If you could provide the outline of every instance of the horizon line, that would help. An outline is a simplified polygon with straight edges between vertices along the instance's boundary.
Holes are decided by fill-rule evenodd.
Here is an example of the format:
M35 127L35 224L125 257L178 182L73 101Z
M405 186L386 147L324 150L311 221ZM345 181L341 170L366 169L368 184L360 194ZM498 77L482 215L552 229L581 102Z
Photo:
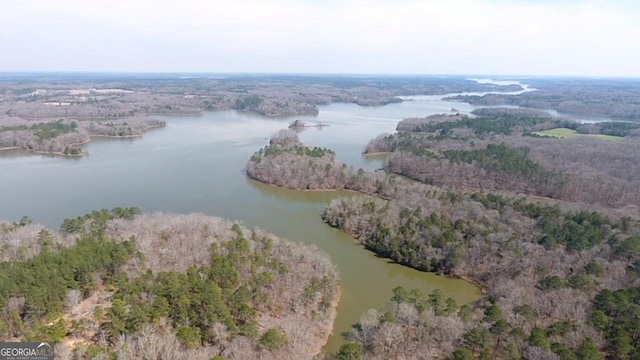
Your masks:
M443 78L452 77L479 78L477 77L492 78L515 79L548 78L600 79L617 79L640 80L640 75L568 75L548 74L544 75L536 74L502 74L480 73L452 73L448 74L426 73L374 73L326 72L220 72L198 71L127 71L103 70L0 70L0 76L5 75L51 75L55 74L60 75L165 75L186 75L201 76L205 75L230 76L300 76L323 77L333 76L342 77L428 77L432 78L439 77Z

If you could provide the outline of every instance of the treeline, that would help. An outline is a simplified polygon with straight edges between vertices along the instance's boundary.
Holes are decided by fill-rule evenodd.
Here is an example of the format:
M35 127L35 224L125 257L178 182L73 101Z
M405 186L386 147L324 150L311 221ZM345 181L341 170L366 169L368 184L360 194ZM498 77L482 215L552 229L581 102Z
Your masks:
M139 78L65 79L41 80L34 78L12 79L0 79L0 93L5 101L0 102L0 114L28 119L74 118L88 120L123 119L128 117L160 114L165 115L200 115L203 111L226 110L254 111L267 116L317 115L319 105L335 102L348 102L365 106L380 105L402 101L398 96L407 95L442 94L473 91L511 91L521 89L519 85L500 86L493 84L480 84L474 81L460 78L392 77L369 77L365 78L342 76L244 76L240 75L222 78L201 78L181 79L171 78L143 79Z
M70 121L58 120L54 122L47 122L30 125L20 125L5 127L0 127L0 148L19 148L31 151L63 155L81 155L82 151L79 146L96 136L119 137L141 136L143 132L153 128L166 126L166 122L154 119L138 118L105 122Z
M314 248L288 242L256 229L251 231L235 223L201 215L140 215L137 208L118 208L94 212L62 223L63 236L73 240L73 244L58 245L55 241L43 239L40 253L27 259L0 261L0 339L56 341L56 353L63 358L116 357L122 359L137 359L157 354L151 358L191 359L243 359L254 358L277 359L310 358L319 352L331 330L338 296L337 273L327 255ZM10 224L14 227L32 226L25 224Z
M555 117L548 112L541 110L537 110L528 108L510 107L488 107L484 108L476 108L470 113L478 117L497 118L507 117L514 118L533 118L542 119L546 118L551 120Z
M446 138L451 136L454 129L471 129L476 136L480 137L492 134L499 134L510 135L516 130L529 129L536 125L549 123L553 122L547 117L513 116L512 115L504 116L471 118L467 116L454 115L450 116L436 115L420 119L408 119L400 121L397 126L397 131L407 131L416 132L433 133L442 138Z
M100 210L95 210L90 213L74 218L70 218L64 219L60 227L61 232L64 234L78 234L89 233L101 237L103 236L108 222L112 220L119 219L132 220L136 215L140 215L141 213L140 209L136 207L122 208L123 207L117 207L111 210L104 209Z
M622 137L631 136L637 137L640 136L640 123L620 122L599 122L601 123L585 124L575 127L575 129L578 133L585 134L598 134Z
M407 132L426 133L430 134L432 140L440 141L452 138L469 137L468 130L472 131L474 137L482 138L492 135L523 135L533 136L533 132L562 128L574 130L581 134L597 134L624 137L629 136L639 136L640 124L627 122L605 122L586 124L562 118L553 117L546 113L533 110L494 107L476 109L472 113L478 117L471 117L463 115L449 115L441 114L433 115L423 118L411 118L400 121L397 126L398 131Z

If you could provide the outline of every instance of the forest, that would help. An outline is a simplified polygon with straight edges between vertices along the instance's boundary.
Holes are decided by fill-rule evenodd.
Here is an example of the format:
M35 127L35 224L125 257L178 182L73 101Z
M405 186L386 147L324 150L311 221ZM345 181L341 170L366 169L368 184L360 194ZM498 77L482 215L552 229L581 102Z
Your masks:
M552 116L546 110L637 120L637 92L630 84L531 79L537 90L516 95L492 95L456 98L476 104L509 104L524 108L494 107L474 110L471 115L452 113L399 121L395 134L382 134L367 145L364 154L385 153L389 156L382 170L357 169L337 161L333 149L304 146L294 130L282 129L250 157L245 170L249 177L268 184L299 190L349 190L366 195L333 200L317 219L352 235L364 248L403 266L468 280L483 289L484 296L474 304L457 304L438 290L425 294L415 289L394 288L386 305L365 312L346 336L348 342L332 355L320 353L331 331L340 294L338 274L325 253L237 223L203 215L142 214L136 207L99 210L63 222L58 231L47 229L26 217L14 222L0 222L0 335L1 340L54 340L59 358L262 359L640 359L640 160L640 124L629 120L587 124ZM114 77L67 80L30 78L0 79L0 147L66 155L82 155L81 144L96 136L138 136L152 128L166 126L153 115L199 115L205 111L232 110L274 117L318 114L318 106L339 101L369 107L406 100L404 96L472 91L520 91L523 87L480 84L463 78L254 76L188 79L141 77L130 79Z
M391 103L406 101L403 97L415 95L442 95L464 92L506 92L523 90L521 85L498 85L478 82L462 77L439 78L419 76L399 76L385 77L277 75L241 75L217 77L205 76L185 79L168 75L144 75L125 77L107 74L57 78L49 74L0 77L0 148L15 147L33 151L69 155L80 155L81 151L77 145L87 141L90 136L138 136L150 128L161 126L159 120L153 120L153 115L188 116L202 115L204 111L231 110L256 113L271 117L303 115L318 115L320 105L339 102L357 104L363 106L379 106ZM576 114L603 115L632 120L640 118L634 88L611 80L596 84L576 82L569 79L545 82L540 79L526 79L539 89L518 95L489 94L483 97L461 96L456 100L485 105L503 104L520 105L525 109L500 110L512 114L517 111L533 118L549 118L549 113L530 109L554 109ZM614 130L605 130L600 126L582 126L580 132L619 135L640 134L636 126L623 130L618 124ZM75 131L35 135L31 129L35 126L56 126L60 121L69 126L74 122L79 126ZM412 122L404 121L397 130L416 131L405 127Z
M80 146L95 137L109 137L116 138L141 136L147 130L167 126L165 121L148 118L131 118L126 120L102 121L81 121L65 120L61 119L49 122L37 122L32 124L22 121L20 125L0 127L0 149L21 149L33 152L69 156L85 155Z
M630 185L640 172L628 151L636 146L632 136L619 140L538 138L527 133L562 126L557 120L501 113L475 122L456 115L425 119L419 130L379 136L366 149L370 152L391 152L388 164L382 171L356 169L337 162L331 149L308 149L292 133L279 132L270 145L254 154L247 164L247 175L260 181L294 189L351 189L371 196L334 199L321 215L323 221L354 236L366 249L400 264L422 270L468 279L483 288L485 295L477 304L459 306L439 293L424 294L412 289L395 289L387 306L366 312L348 337L350 342L327 358L348 359L434 359L635 359L640 357L640 270L640 224L637 203L637 186ZM577 183L572 176L580 174L589 179L590 172L579 172L589 166L608 174L606 185L619 181L619 187L610 189L596 183L581 192L577 202L569 189ZM599 128L627 135L628 126L615 123ZM565 160L561 150L578 147ZM451 167L466 168L464 175L451 171ZM616 197L618 191L629 192L626 196ZM548 153L557 158L545 161ZM586 154L574 154L592 147ZM598 152L596 159L584 159ZM566 166L577 159L583 162Z
M0 122L14 118L30 120L44 119L111 120L152 115L199 115L204 111L225 110L251 111L267 116L313 115L318 113L318 106L334 102L347 102L369 107L402 101L399 96L426 94L442 95L450 93L474 91L511 91L523 89L518 85L503 86L492 84L482 84L460 77L453 77L445 79L416 76L382 76L370 77L348 76L260 75L191 76L187 78L165 74L132 75L125 77L106 74L56 78L48 74L25 76L0 77Z
M376 106L403 101L399 96L419 94L441 94L466 91L508 91L522 89L519 85L500 86L492 84L481 84L464 78L434 79L419 77L381 77L367 78L344 76L311 77L291 75L254 76L244 75L217 77L205 76L186 79L169 75L145 75L125 77L87 74L58 79L50 74L0 77L0 148L19 148L34 152L73 156L83 155L80 145L97 136L118 137L140 136L149 129L165 126L165 122L152 117L158 115L181 116L200 116L206 111L231 110L256 113L271 117L318 114L318 106L336 102L354 103L363 106Z
M528 84L538 90L523 93L517 96L510 96L499 94L489 94L481 96L475 95L462 95L449 98L450 100L461 101L480 106L517 105L526 108L546 110L551 109L561 113L565 113L590 116L602 116L625 120L636 121L640 118L640 104L637 80L617 79L580 79L539 78L527 80Z
M479 190L497 192L510 192L549 197L568 201L618 207L640 203L638 176L640 169L635 153L640 150L637 135L640 124L620 122L584 124L560 118L536 117L526 113L500 110L494 108L475 111L477 117L454 115L437 115L419 119L403 119L398 125L399 132L379 136L368 144L365 153L391 153L386 170L426 183L457 191ZM571 129L582 136L561 139L540 134L559 129ZM603 139L600 135L614 136Z
M331 331L339 293L337 272L325 253L315 248L289 242L257 229L250 230L237 223L198 214L187 215L143 214L136 208L117 208L95 211L77 218L64 220L59 232L48 230L26 218L14 223L0 223L0 244L3 256L0 265L0 338L4 341L56 341L56 358L181 359L283 359L311 358L319 353Z

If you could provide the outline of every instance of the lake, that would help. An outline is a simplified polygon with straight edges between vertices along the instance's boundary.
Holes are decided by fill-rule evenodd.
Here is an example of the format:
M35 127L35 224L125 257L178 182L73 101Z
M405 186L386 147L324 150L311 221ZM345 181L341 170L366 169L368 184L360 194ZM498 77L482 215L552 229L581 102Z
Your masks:
M299 134L306 145L330 147L336 151L338 160L357 167L379 168L381 161L362 158L361 153L368 141L381 133L393 133L398 121L407 117L420 117L437 113L449 113L454 106L460 113L467 113L475 107L467 104L441 101L442 96L420 96L404 102L378 107L361 107L357 105L339 103L321 106L319 115L276 119L232 111L209 112L201 117L161 117L169 122L167 127L150 131L141 138L117 139L94 139L83 148L90 154L79 159L29 154L21 150L0 152L0 218L15 222L25 215L56 230L64 218L80 216L95 209L123 206L137 206L145 212L203 213L240 221L249 227L258 226L288 239L314 245L328 252L340 272L342 295L334 330L326 349L334 352L343 341L340 335L351 327L367 309L380 307L390 300L394 287L417 288L428 293L438 288L461 304L477 300L480 295L479 289L468 282L416 271L379 258L364 249L349 235L325 225L320 218L321 211L332 199L360 195L346 192L305 192L275 188L248 179L243 170L249 157L259 148L267 145L270 134L285 127L295 118L310 123L326 123L328 127L307 129Z

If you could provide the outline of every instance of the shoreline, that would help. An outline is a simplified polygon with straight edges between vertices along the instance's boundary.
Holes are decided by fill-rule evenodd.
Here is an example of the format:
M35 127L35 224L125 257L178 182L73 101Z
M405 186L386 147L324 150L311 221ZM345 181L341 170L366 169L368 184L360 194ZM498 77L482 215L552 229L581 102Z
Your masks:
M67 144L66 146L81 146L90 143L93 138L103 138L116 139L120 138L124 139L129 138L139 138L143 137L144 133L153 129L162 128L167 125L160 125L158 126L151 126L141 130L142 134L124 135L89 135L89 138L80 142ZM11 150L23 150L32 153L43 155L50 155L68 157L80 157L88 155L88 153L82 151L77 154L66 154L62 152L55 152L34 150L26 148L13 146L15 147L0 147L0 151Z
M309 192L350 192L370 196L376 196L374 195L366 194L356 190L348 189L322 188L324 189L302 189L292 188L284 186L268 183L256 178L250 176L247 172L247 177L251 180L255 181L261 184L280 189L296 191Z
M348 192L358 194L362 196L368 196L388 201L392 199L379 194L370 194L362 192L357 190L344 188L338 189L333 188L313 189L300 189L283 186L265 182L248 174L245 168L245 173L249 179L253 180L261 184L280 189L296 191L307 192Z
M375 197L389 201L390 199L374 195L364 193L356 190L346 189L295 189L283 186L281 186L265 182L255 178L247 174L248 178L265 185L277 188L295 191L306 191L329 192L338 192L343 191L355 193L362 195ZM440 276L463 280L473 285L478 288L483 297L487 294L487 290L484 286L467 275L453 275L441 274ZM345 233L352 237L356 243L360 245L363 250L370 251L376 255L380 255L374 251L368 249L363 243L359 241L355 235L343 229L335 228ZM418 271L439 275L439 273L420 270L413 267L401 264L388 257L380 257L389 260L396 264Z
M91 135L91 138L139 138L143 136L142 134L136 134L134 135L124 135L120 136L116 135Z
M363 152L362 155L366 157L369 156L378 156L387 155L391 155L394 153L392 152L370 152L372 153Z
M314 346L311 352L313 358L323 353L325 348L328 344L329 340L334 334L335 326L335 322L337 318L337 310L342 298L342 289L340 283L338 283L337 290L331 303L331 308L329 316L330 329L329 330L319 343Z
M41 151L35 150L19 147L5 147L0 149L0 151L20 150L31 153L35 154L46 155L58 156L67 157L79 157L87 155L87 153L81 152L77 154L66 154L62 152L57 152ZM79 143L75 143L69 145L71 146L78 145L82 145L87 143L90 141L89 140Z
M460 276L451 276L455 278L464 280L472 284L478 288L483 296L485 296L488 292L487 288L486 288L481 284L477 281L472 279L472 278L467 275L464 275Z
M0 151L17 150L23 149L24 148L18 147L0 147ZM26 150L25 148L24 150Z

